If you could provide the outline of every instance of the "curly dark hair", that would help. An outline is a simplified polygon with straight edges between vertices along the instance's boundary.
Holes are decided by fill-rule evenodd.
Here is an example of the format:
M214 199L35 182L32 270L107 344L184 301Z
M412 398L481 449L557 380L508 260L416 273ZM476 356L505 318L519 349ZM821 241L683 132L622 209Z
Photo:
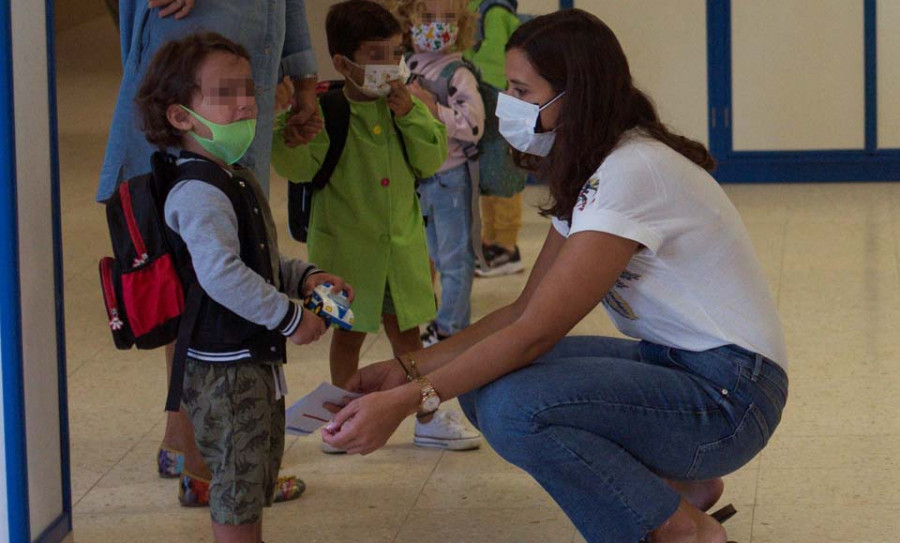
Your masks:
M649 97L634 86L627 59L618 40L610 28L595 16L578 9L570 9L535 18L519 27L508 41L507 50L518 49L523 51L539 75L550 83L555 93L566 92L557 121L556 142L549 156L542 158L514 153L520 165L537 172L538 177L549 183L552 200L551 205L542 209L542 214L569 220L583 185L614 149L625 132L635 128L665 144L708 171L715 169L715 162L704 145L670 131L660 120L655 107Z
M249 54L244 47L219 34L210 32L203 32L190 35L182 39L168 42L159 49L150 64L135 98L142 128L148 141L162 148L178 146L181 142L182 132L171 125L167 118L167 108L173 104L189 104L200 86L196 76L199 68L209 54L220 51L250 60Z

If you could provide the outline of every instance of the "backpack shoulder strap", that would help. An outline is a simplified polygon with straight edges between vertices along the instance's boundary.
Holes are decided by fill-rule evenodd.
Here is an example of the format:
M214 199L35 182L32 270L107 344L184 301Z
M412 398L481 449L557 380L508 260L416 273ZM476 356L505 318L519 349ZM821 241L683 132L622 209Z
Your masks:
M313 187L317 189L323 188L329 181L334 172L345 147L349 131L350 117L350 104L343 92L343 89L339 88L327 92L321 95L320 102L323 111L325 127L330 143L324 161L315 175L312 182Z
M452 61L442 68L441 72L436 80L428 80L420 77L419 81L427 90L435 95L439 104L450 108L450 103L449 98L451 94L452 79L458 70L462 69L466 69L470 71L476 79L476 81L480 86L480 72L475 65L464 59Z

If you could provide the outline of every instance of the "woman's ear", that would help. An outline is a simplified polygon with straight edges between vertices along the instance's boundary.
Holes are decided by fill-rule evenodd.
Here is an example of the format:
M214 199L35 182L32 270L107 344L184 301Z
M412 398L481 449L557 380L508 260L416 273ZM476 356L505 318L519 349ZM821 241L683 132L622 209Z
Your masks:
M193 129L193 120L189 112L179 105L173 104L166 109L166 116L169 123L175 128L183 132L189 131Z

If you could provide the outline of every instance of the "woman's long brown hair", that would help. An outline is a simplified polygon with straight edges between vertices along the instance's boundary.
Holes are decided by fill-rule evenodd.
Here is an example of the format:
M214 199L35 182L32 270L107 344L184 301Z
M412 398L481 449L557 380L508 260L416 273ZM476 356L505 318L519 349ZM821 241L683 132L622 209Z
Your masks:
M536 18L520 26L507 43L507 50L516 49L523 51L538 74L550 83L556 94L565 91L556 125L556 142L548 157L536 160L531 157L523 163L531 163L539 178L549 183L552 201L548 207L542 209L542 214L569 220L583 185L612 151L626 131L635 128L665 144L708 171L715 169L715 161L703 144L671 132L660 120L655 107L648 96L634 86L626 57L614 33L597 17L578 9L569 9Z

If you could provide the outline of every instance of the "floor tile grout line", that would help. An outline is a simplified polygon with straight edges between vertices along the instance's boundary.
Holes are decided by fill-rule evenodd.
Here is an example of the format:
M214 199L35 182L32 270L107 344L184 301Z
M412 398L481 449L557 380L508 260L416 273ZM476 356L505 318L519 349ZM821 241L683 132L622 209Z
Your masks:
M397 540L402 532L404 527L409 519L424 491L424 489L436 471L438 466L446 453L446 451L440 451L440 454L432 469L424 480L416 497L403 520L400 524L394 537L391 543L396 543Z
M74 511L78 504L94 490L100 482L104 480L138 445L161 423L158 420L156 423L152 424L148 430L141 434L139 438L135 440L134 444L123 453L116 462L111 465L108 470L105 471L102 476L97 479L85 493L72 504L72 510ZM163 415L164 419L167 415Z

